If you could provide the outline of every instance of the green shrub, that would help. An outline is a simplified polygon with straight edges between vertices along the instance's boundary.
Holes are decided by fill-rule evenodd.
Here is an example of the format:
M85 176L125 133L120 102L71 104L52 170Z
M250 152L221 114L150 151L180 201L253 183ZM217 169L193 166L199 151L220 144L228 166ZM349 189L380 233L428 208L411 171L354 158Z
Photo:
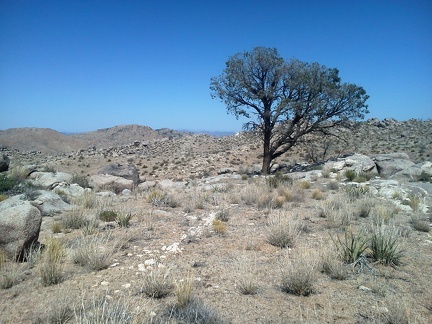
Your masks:
M416 215L413 215L411 219L412 227L418 231L425 232L429 232L431 228L430 223L425 219L423 219Z
M345 170L344 175L347 179L347 180L351 182L355 179L357 175L355 171L353 170Z
M17 180L16 180L13 178L4 173L0 173L0 192L6 192L12 189L18 184Z
M270 176L266 178L266 182L269 187L272 188L277 188L282 185L290 185L294 182L293 181L288 175L284 175L280 172L276 172L274 176Z
M115 221L118 216L118 215L115 211L111 210L104 210L99 213L99 219L105 222L110 222Z
M74 209L63 216L61 220L61 223L65 229L80 229L88 225L89 221L84 215L82 211L77 209Z

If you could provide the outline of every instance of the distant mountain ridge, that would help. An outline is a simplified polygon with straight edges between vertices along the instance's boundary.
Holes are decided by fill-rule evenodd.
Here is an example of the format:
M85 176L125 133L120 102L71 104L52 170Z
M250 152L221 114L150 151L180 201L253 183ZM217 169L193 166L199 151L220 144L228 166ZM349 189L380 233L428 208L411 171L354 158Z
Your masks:
M155 130L147 126L133 124L131 125L121 125L89 132L81 133L73 133L65 134L52 129L44 128L13 128L4 130L0 130L0 145L17 149L22 152L39 151L45 153L66 153L93 146L100 148L127 145L137 141L145 142L165 138L173 138L185 136L193 134L189 132L182 132L165 128L161 129Z

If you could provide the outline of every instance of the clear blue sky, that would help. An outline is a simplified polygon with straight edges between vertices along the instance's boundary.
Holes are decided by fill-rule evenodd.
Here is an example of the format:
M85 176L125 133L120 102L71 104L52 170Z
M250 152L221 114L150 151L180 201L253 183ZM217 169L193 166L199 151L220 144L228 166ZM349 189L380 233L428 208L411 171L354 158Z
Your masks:
M251 1L185 1L71 0L41 1L0 0L0 129L19 127L44 127L62 131L89 131L117 125L138 124L158 128L200 130L239 131L242 123L227 113L223 104L210 98L210 77L220 75L229 56L260 46L277 48L281 56L338 68L343 81L357 84L365 88L370 97L368 118L392 117L402 121L411 118L432 119L432 0L380 1L355 0L331 1Z

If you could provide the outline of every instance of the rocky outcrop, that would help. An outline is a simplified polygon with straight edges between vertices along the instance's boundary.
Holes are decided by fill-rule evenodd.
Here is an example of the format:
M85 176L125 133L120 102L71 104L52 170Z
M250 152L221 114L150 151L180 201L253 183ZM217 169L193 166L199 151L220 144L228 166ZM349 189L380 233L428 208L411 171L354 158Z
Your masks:
M134 165L130 164L126 165L116 164L109 164L101 169L98 174L113 175L111 176L121 177L125 179L132 180L135 187L139 184L139 176L138 171Z
M107 174L100 174L96 175L92 175L89 180L89 186L97 190L111 190L115 192L115 193L119 193L126 189L132 190L134 187L134 181L130 180L120 177Z
M72 174L61 172L55 172L57 173L49 172L34 172L30 174L29 178L35 186L39 186L45 188L50 188L50 189L56 186L57 184L62 183L71 183L73 178Z
M0 204L0 248L12 259L21 261L23 260L27 249L31 248L32 244L36 244L38 239L42 220L42 216L39 209L27 202L19 205L8 207L8 204Z

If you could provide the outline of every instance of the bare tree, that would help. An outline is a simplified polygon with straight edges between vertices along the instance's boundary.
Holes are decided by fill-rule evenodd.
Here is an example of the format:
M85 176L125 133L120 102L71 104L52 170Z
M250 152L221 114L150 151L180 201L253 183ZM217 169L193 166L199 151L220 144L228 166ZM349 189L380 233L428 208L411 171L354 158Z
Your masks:
M280 57L276 49L257 47L249 52L239 53L229 58L222 74L212 78L210 87L212 98L218 98L226 104L228 112L238 117L243 116L249 119L243 128L259 130L263 143L264 148L262 170L263 174L269 174L272 161L286 152L298 143L305 134L319 133L326 135L331 135L334 128L341 125L347 125L349 121L363 119L368 110L365 103L369 97L363 88L350 83L341 83L338 70L334 68L328 68L317 63L307 63L296 60L287 61Z

